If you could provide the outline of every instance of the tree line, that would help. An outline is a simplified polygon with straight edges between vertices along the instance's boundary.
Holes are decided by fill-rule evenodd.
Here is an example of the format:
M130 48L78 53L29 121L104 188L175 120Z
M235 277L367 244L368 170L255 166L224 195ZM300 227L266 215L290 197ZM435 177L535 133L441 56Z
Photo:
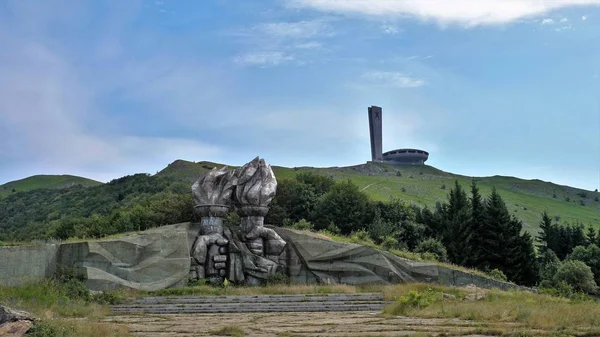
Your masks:
M304 219L313 224L316 230L328 230L346 235L361 231L366 232L374 242L395 248L416 251L428 251L455 264L477 268L484 271L501 270L510 281L525 285L535 285L538 280L538 269L533 240L530 234L522 231L523 223L514 216L510 214L502 198L494 188L486 199L479 192L476 182L472 183L470 197L457 182L449 192L448 199L432 210L426 207L422 208L416 205L409 205L397 198L385 203L372 201L350 181L335 182L332 178L302 172L293 180L282 181L267 220L275 224L289 225Z
M539 237L534 240L529 233L523 231L523 223L509 212L500 194L494 188L487 197L480 194L475 180L467 191L457 182L449 190L447 199L432 208L409 204L399 199L392 199L387 202L373 201L351 181L336 181L331 177L304 172L291 179L280 179L277 192L266 218L267 223L282 226L299 226L306 229L322 230L343 235L358 235L388 249L404 250L428 254L436 259L489 272L499 273L510 281L524 285L537 285L577 291L590 291L600 279L600 233L580 224L570 225L553 222L549 215L544 212ZM36 239L97 238L118 233L143 230L163 225L198 220L194 212L189 183L170 178L138 174L114 180L104 185L86 188L76 186L59 190L44 189L15 193L0 201L0 241L26 241ZM593 286L582 286L565 279L582 268L581 263L591 270ZM232 226L240 222L233 209L225 220ZM561 267L569 272L558 273Z

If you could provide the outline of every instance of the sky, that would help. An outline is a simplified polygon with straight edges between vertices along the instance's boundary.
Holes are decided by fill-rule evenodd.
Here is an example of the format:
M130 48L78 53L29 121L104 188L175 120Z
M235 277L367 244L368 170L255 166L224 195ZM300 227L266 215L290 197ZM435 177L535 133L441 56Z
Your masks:
M273 165L330 167L360 164L370 160L367 108L371 105L383 106L384 151L406 147L422 148L430 153L428 164L446 171L469 176L503 175L542 180L593 190L600 187L600 0L250 0L135 0L121 1L51 0L0 0L0 184L36 174L74 174L106 182L125 175L144 172L153 174L177 159L241 165L260 155Z

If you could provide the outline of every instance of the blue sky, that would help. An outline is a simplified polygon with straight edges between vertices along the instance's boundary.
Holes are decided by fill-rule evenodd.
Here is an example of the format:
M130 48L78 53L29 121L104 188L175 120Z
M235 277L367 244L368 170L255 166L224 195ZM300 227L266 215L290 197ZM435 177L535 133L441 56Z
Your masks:
M240 165L259 155L276 166L342 166L362 163L369 159L367 107L375 104L384 107L384 151L402 147L420 147L430 152L429 164L446 171L473 176L508 175L529 179L536 178L593 190L600 187L600 0L345 0L268 0L14 1L0 1L0 183L36 174L76 174L103 181L138 172L154 173L176 159L205 160Z

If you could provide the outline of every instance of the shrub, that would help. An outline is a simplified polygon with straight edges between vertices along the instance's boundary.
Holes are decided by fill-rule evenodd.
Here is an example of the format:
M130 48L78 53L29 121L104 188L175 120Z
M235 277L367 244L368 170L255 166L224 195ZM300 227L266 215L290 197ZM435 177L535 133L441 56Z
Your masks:
M447 261L447 253L446 249L442 243L438 239L429 238L419 243L414 251L422 254L426 253L430 253L434 255L438 261L443 261L441 262Z
M304 219L301 219L301 220L295 223L291 226L292 229L301 230L306 230L311 231L314 229L314 225Z
M282 273L275 273L269 275L267 280L266 283L268 285L280 285L284 284L287 285L291 283L291 282L290 278L286 275Z
M340 228L337 226L332 222L326 227L326 231L327 231L333 234L340 234L341 232Z
M575 291L579 291L587 293L596 293L597 287L591 268L581 261L573 260L567 260L562 263L555 274L554 279L555 285L562 281L571 286L572 286Z
M389 250L398 248L399 245L397 240L395 238L388 236L383 238L381 245L384 250Z
M444 184L442 184L441 189L444 190L446 189L446 185Z
M362 243L367 242L372 243L368 232L364 230L360 230L351 234L351 241L357 243Z
M397 171L396 174L396 176L401 177L402 175L400 171Z
M488 275L494 279L502 281L507 282L508 280L504 272L498 269L492 269L492 270L488 272Z
M409 291L406 295L402 296L394 303L385 309L384 312L389 314L396 315L403 315L407 314L410 309L422 309L427 307L439 300L441 294L437 293L430 289L425 290L427 291L421 291L413 290Z
M401 191L404 193L408 192L407 191L405 187L402 187Z

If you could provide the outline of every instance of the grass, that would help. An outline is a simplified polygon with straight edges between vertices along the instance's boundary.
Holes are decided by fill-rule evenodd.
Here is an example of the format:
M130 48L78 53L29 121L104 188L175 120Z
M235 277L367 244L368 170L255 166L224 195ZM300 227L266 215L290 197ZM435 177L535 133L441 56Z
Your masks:
M354 183L374 200L386 201L393 197L412 203L433 208L437 201L444 201L455 180L468 190L472 178L442 171L430 166L395 166L387 164L376 164L370 163L348 167L316 168L308 167L290 168L274 166L273 169L278 179L290 179L302 172L311 172L331 176L338 180L350 179ZM481 193L485 196L491 192L492 187L496 187L505 201L510 212L524 222L524 228L532 234L537 234L542 211L546 210L553 216L559 216L561 221L574 222L579 221L600 229L600 201L595 201L595 197L600 195L596 192L588 191L537 180L525 180L512 177L494 176L476 178ZM212 167L222 167L222 164L207 162L196 163L178 160L163 170L157 175L169 176L188 181L192 181ZM585 193L587 198L581 198L580 193ZM584 199L585 207L579 204ZM565 198L571 199L568 203ZM446 188L442 189L443 184Z
M429 284L412 284L385 288L386 297L395 299L394 303L385 308L384 315L399 315L426 318L455 318L487 323L506 322L518 324L521 331L532 331L538 329L546 331L553 335L600 335L600 304L590 299L586 300L573 300L526 292L513 291L487 290L478 289L477 292L485 292L485 297L480 300L464 300L470 292L465 289L437 286Z
M228 326L209 332L214 335L221 336L222 336L242 337L246 335L245 334L244 330L236 326Z
M382 292L386 300L394 302L383 311L384 316L403 316L423 318L441 318L467 320L477 322L482 334L505 335L543 335L588 336L600 334L600 306L598 302L585 298L573 300L526 292L459 288L427 284L402 284L398 285L367 285L361 286L339 285L273 285L258 287L217 287L204 285L151 293L131 291L123 291L115 295L121 298L154 295L247 295L270 294L314 294L339 293ZM0 304L16 309L30 311L42 319L28 335L35 337L70 337L131 336L124 326L104 323L100 320L108 314L108 306L73 296L73 288L49 280L17 287L0 287ZM231 325L209 332L213 335L224 336L244 336L245 331L238 326ZM473 293L484 294L480 300L467 300Z
M36 189L45 188L53 189L58 188L63 188L74 185L81 185L85 187L93 186L102 184L103 183L82 177L67 175L36 175L24 179L13 181L0 185L0 199L11 194L13 189L17 192L24 191L28 191Z
M53 280L46 280L15 287L0 287L0 304L16 310L23 310L31 313L40 319L28 336L41 337L100 337L111 336L118 337L130 335L126 327L100 323L99 320L109 314L109 309L107 305L92 302L77 295L80 291L80 285L59 283Z

